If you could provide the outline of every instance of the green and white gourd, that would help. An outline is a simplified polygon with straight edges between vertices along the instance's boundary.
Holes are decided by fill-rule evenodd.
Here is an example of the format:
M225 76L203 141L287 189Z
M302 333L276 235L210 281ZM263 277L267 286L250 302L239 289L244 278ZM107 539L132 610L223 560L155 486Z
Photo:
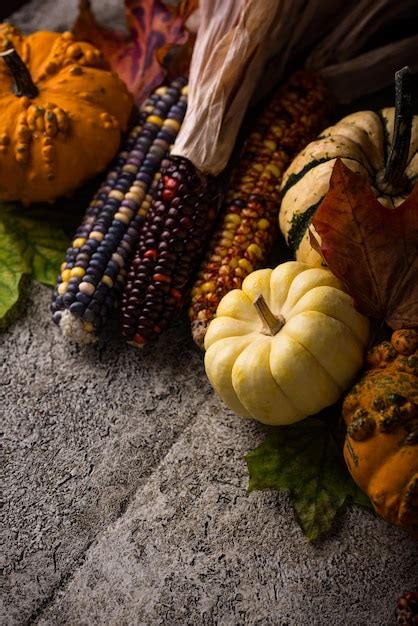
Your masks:
M321 265L322 258L310 245L309 230L312 218L328 190L331 174L336 160L339 156L345 165L353 171L367 176L379 200L383 205L394 208L403 202L418 180L418 116L413 116L409 86L409 72L407 67L396 73L396 107L383 109L378 112L364 111L353 113L322 132L318 139L310 143L294 160L285 173L281 184L282 200L279 218L280 228L297 260L314 266Z

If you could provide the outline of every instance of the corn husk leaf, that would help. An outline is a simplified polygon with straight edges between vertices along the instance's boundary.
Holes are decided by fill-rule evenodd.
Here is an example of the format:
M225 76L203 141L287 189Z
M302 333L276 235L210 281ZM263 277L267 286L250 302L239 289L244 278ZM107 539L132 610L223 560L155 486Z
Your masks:
M418 17L418 5L416 0L406 0L396 3L391 0L361 0L355 3L346 3L346 7L341 9L339 20L326 36L320 41L310 53L306 65L308 69L319 73L337 102L345 104L377 91L392 84L395 71L401 67L408 65L414 73L418 71L417 49L418 43L418 34L393 40L391 30L398 21L417 23ZM381 42L370 49L369 41Z
M297 0L202 0L200 4L200 22L190 68L189 83L188 109L172 153L188 158L203 174L216 175L224 169L230 157L238 131L254 90L268 58L286 49L291 23L290 16L296 17L303 4Z

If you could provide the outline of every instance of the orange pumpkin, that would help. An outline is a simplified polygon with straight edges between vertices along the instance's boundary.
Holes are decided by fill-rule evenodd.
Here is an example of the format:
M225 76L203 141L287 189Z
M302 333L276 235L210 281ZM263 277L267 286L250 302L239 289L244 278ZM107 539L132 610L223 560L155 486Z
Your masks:
M372 349L366 358L367 371L346 397L343 404L343 414L347 427L344 455L350 473L361 489L368 494L377 513L385 520L403 528L418 539L418 330L395 330L390 341L379 344Z
M0 24L0 200L21 200L26 204L37 201L53 201L59 196L69 193L89 178L103 170L115 154L120 144L121 132L126 129L133 102L132 97L122 81L108 69L100 52L90 44L76 41L71 33L37 32L25 37L10 24Z

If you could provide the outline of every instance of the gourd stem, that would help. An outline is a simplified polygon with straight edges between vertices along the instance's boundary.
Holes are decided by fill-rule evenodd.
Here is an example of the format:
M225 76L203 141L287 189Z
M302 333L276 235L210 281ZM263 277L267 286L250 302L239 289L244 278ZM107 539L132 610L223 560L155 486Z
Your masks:
M413 117L412 112L411 79L411 69L407 66L395 72L395 111L394 128L392 146L386 165L383 176L383 183L396 188L402 180L407 163L410 145L412 124Z
M282 315L276 316L272 312L268 306L262 294L260 294L253 303L260 317L264 324L266 330L268 335L275 336L285 324L285 319Z
M14 79L14 84L12 88L13 94L20 97L25 96L29 98L33 98L37 96L39 92L37 87L33 81L30 72L18 53L13 47L0 53L0 55L7 65Z

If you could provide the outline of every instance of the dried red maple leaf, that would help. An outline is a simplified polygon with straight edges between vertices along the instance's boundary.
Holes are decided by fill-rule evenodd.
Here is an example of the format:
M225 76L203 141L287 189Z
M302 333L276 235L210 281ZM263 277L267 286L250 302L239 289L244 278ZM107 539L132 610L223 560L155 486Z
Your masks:
M331 271L345 283L359 310L366 315L386 322L392 329L418 327L418 184L414 188L409 197L395 209L388 208L379 203L367 179L348 168L337 158L330 181L330 189L318 209L312 223L321 239L320 250Z
M133 95L137 103L141 104L150 93L163 82L166 72L163 64L168 54L186 48L184 55L189 62L191 56L186 45L189 35L184 23L197 6L197 0L182 0L175 6L169 6L162 0L125 0L126 14L127 34L100 25L96 20L88 0L79 0L79 15L72 30L78 39L90 41L102 51L111 68L119 75ZM182 69L186 69L183 62Z

